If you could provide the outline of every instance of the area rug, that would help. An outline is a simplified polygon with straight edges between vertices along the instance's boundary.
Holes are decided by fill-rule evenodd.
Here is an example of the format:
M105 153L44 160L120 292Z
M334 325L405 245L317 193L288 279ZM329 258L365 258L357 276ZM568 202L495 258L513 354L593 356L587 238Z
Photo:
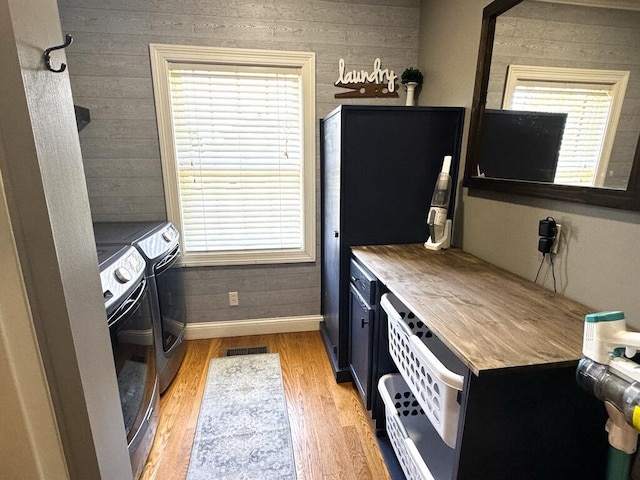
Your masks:
M211 360L196 430L187 477L187 480L296 480L296 472L279 356L277 353L219 357Z

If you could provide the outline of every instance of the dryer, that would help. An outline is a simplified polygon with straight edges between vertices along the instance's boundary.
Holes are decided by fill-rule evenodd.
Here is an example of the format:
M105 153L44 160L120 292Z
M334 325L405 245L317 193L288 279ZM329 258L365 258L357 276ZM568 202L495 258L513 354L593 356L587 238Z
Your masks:
M153 305L153 321L160 394L166 390L175 376L183 360L186 348L184 340L186 325L186 304L184 292L183 269L175 265L180 256L179 232L171 222L98 222L93 225L97 245L133 245L146 260L146 276Z

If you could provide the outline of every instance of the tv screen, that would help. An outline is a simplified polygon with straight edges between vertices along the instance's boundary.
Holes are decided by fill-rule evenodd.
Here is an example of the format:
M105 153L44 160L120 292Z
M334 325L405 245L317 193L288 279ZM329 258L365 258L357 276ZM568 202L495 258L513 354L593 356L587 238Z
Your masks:
M533 112L509 110L495 110L489 109L485 111L482 123L481 151L479 165L479 174L486 177L501 178L540 182L553 182L555 175L567 114L563 113Z

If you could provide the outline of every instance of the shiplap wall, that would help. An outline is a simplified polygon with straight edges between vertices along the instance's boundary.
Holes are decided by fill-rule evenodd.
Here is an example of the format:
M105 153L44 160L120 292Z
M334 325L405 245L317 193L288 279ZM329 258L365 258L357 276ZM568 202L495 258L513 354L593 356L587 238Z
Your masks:
M525 1L500 17L497 23L487 101L488 108L501 108L503 91L508 65L512 64L630 71L630 77L609 165L606 186L613 188L626 188L640 131L640 12L636 11Z
M148 43L160 43L283 50L314 51L317 64L317 118L322 118L341 103L404 105L404 89L400 88L400 98L339 101L333 95L342 91L333 85L338 76L338 60L344 57L347 70L372 70L375 57L382 58L382 68L392 68L399 76L406 67L416 66L420 17L420 0L283 0L58 0L63 31L74 35L74 43L66 51L75 103L90 109L91 122L80 134L92 214L95 221L165 220L166 216L159 149L148 52ZM189 322L197 322L313 315L320 314L320 264L319 260L313 264L186 268ZM228 307L228 291L239 291L240 307ZM318 175L317 185L318 213L320 208L320 184Z

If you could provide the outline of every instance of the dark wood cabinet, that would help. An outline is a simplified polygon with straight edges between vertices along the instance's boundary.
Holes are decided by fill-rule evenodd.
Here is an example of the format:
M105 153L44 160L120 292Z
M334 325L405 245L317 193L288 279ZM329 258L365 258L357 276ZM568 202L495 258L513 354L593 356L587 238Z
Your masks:
M381 420L375 425L378 433L384 431L384 406L377 388L380 377L388 373L393 373L399 371L390 355L388 345L388 321L386 313L380 304L380 299L387 289L367 268L353 256L350 263L349 284L350 297L349 302L349 322L350 326L349 349L349 369L365 406L370 411L372 418Z
M370 397L371 389L371 374L372 334L374 327L374 310L364 299L353 284L350 284L350 360L349 358L350 370L354 382L364 402L366 409L371 410L371 401Z
M349 273L350 246L362 245L399 244L423 242L427 239L426 215L430 205L433 189L445 155L453 155L451 173L454 183L457 175L464 115L464 109L457 107L390 107L345 105L337 108L321 121L322 199L322 314L321 330L329 358L337 381L350 381L352 377L349 367L350 306Z
M584 316L590 309L454 248L441 252L432 252L417 244L357 247L352 249L353 257L377 279L377 285L389 291L400 308L391 309L385 299L382 303L390 312L391 343L396 345L400 376L405 380L403 391L410 390L416 396L430 389L435 392L436 377L441 375L430 358L436 358L448 370L463 377L462 388L456 396L457 407L446 409L441 394L438 403L442 408L435 421L427 415L410 415L406 430L409 438L391 444L403 446L410 440L419 452L414 457L397 454L398 459L415 467L422 463L437 480L528 480L569 478L595 480L605 478L608 443L605 428L607 414L602 402L578 386L575 376L582 349ZM403 344L394 334L394 318L407 319L404 326L413 332L413 338ZM446 415L456 432L454 445L447 443L435 424L444 425ZM419 354L418 343L431 352L428 357ZM388 410L397 413L406 408L402 402ZM394 465L396 454L391 454L389 462ZM386 417L379 415L376 424Z

